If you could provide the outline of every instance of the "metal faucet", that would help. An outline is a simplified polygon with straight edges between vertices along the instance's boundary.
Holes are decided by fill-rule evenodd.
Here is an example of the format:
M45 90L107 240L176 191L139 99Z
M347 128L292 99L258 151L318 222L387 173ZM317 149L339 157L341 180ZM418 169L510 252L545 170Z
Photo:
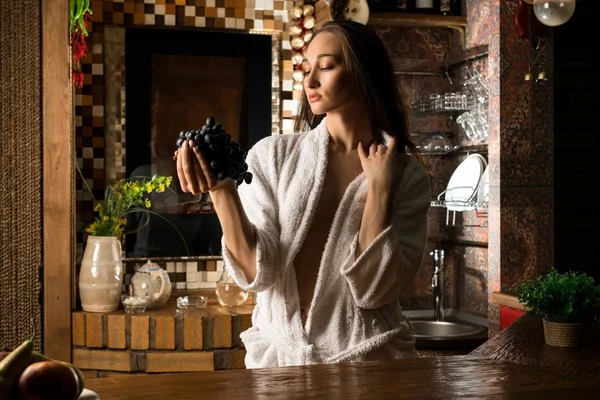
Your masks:
M444 321L445 317L443 303L443 276L442 274L444 266L444 250L434 249L430 254L433 258L434 269L431 284L432 289L433 287L434 313L434 321Z

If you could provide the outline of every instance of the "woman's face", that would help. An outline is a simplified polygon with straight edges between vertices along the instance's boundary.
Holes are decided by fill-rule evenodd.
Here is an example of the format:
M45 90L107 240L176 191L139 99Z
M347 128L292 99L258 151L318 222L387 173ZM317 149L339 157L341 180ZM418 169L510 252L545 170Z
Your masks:
M306 58L303 63L304 81L304 89L313 114L318 115L338 111L347 106L351 103L349 86L345 67L343 62L341 41L337 35L329 32L324 32L314 37L305 54Z

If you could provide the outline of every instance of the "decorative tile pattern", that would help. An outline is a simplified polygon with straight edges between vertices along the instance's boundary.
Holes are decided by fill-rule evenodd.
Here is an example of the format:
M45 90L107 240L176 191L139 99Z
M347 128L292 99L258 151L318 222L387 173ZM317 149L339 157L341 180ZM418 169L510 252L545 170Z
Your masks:
M82 257L85 225L93 220L93 200L86 187L91 189L94 198L103 199L104 188L113 180L123 176L124 164L120 164L125 154L124 137L124 90L118 91L124 84L124 43L117 29L109 29L106 33L104 27L151 26L244 30L259 33L270 32L276 39L280 49L273 49L273 90L277 95L273 97L273 111L278 114L272 120L279 128L274 127L271 134L290 133L293 104L286 101L291 99L291 63L284 62L291 56L287 28L292 0L117 0L91 1L94 18L89 28L88 44L91 52L83 61L82 69L85 74L84 86L76 92L75 105L77 162L85 179L85 184L79 175L76 183L77 237L77 261ZM105 96L121 101L108 109ZM110 52L104 52L106 43L113 47ZM107 170L104 165L115 166ZM111 79L111 85L107 85L107 79Z
M180 261L172 261L152 260L166 270L173 285L173 289L181 290L186 289L215 289L217 281L219 280L224 269L224 262L214 257L210 259L196 259ZM129 284L131 278L135 272L136 268L142 265L144 261L128 259L123 260L125 271L124 284Z
M546 45L536 51L529 40L518 37L513 22L517 4L515 0L495 0L481 1L467 0L470 21L478 21L468 26L468 43L489 43L489 80L491 93L489 107L490 137L488 146L490 166L490 198L488 238L488 292L513 290L518 282L545 273L552 264L554 220L552 216L554 207L552 183L553 167L552 109L553 105L552 78L552 37L548 38ZM547 82L523 81L524 74L531 69L535 75L539 68L545 70L550 78ZM500 322L491 303L489 314L490 321Z

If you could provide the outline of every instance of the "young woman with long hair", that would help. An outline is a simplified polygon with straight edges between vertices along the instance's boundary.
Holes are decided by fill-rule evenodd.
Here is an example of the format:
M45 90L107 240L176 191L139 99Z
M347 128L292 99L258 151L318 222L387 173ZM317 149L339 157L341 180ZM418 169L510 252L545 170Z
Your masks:
M254 182L237 188L232 180L217 180L192 142L183 145L177 158L178 174L183 191L210 194L223 229L222 249L226 268L241 288L257 292L257 301L252 318L253 326L240 335L246 349L246 367L251 368L416 357L415 342L410 325L398 306L398 299L410 286L421 263L427 236L427 214L431 200L428 171L409 136L407 116L386 49L376 34L368 26L345 20L328 22L315 34L306 51L303 66L305 80L295 133L264 138L251 148L246 160Z

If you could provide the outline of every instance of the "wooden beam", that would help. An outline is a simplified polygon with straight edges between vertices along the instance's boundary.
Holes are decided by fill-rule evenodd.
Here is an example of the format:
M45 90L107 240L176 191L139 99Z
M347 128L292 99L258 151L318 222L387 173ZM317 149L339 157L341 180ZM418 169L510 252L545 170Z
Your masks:
M514 309L525 310L525 308L517 299L516 295L499 292L494 292L492 295L491 302L497 304L510 307Z
M43 350L48 357L71 362L71 350L72 240L73 233L72 216L72 174L73 166L72 101L69 41L68 1L42 1L42 88L43 128L42 132L43 152L43 265L44 269Z
M465 27L467 24L467 20L466 16L451 16L420 14L406 14L394 12L371 12L368 23L370 25L396 26L419 27Z

